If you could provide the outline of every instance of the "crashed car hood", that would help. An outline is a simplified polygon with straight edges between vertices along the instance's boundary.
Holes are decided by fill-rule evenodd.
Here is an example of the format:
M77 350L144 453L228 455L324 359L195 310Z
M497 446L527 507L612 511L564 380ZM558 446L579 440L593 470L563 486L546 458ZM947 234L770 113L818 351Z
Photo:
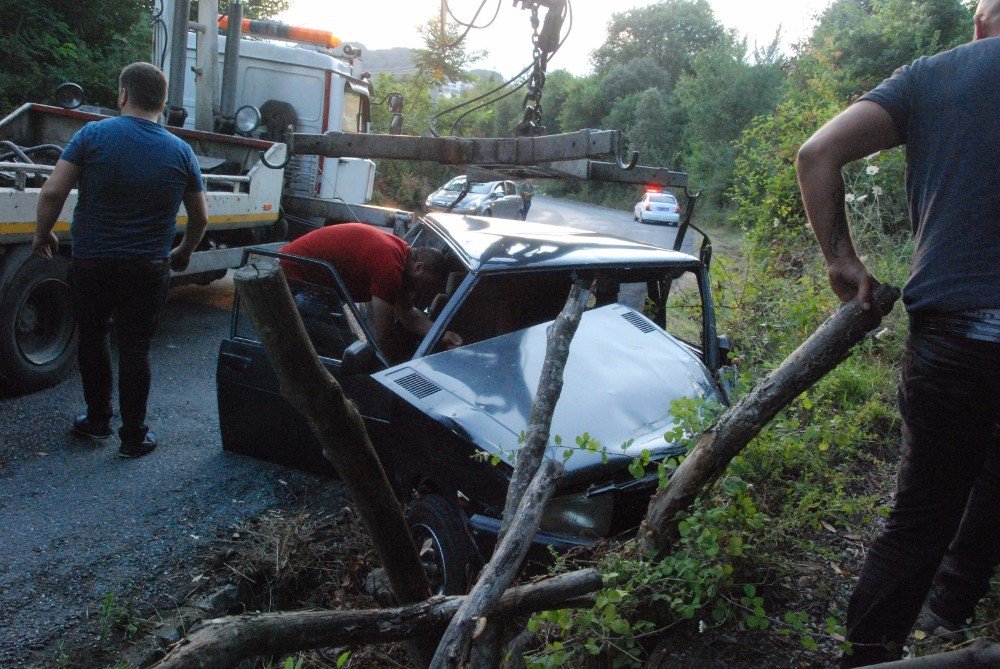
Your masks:
M662 435L675 424L670 412L671 401L684 397L719 397L709 373L695 353L633 309L618 303L585 312L571 346L564 376L564 387L553 417L548 456L562 459L565 448L576 447L576 437L587 433L602 445L616 469L643 450L648 448L654 453L679 452L679 448L666 442ZM520 447L518 436L526 428L546 349L547 323L442 353L410 361L372 376L411 405L477 446L512 463L512 454ZM606 467L601 454L580 449L567 460L562 485L591 480ZM562 446L555 446L555 435L561 436ZM632 440L626 451L621 447Z

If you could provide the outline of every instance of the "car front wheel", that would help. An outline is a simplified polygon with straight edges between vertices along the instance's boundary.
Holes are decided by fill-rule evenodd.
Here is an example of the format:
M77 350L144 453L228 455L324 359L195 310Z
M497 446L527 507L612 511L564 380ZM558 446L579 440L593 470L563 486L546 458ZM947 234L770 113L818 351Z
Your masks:
M407 509L406 518L425 569L431 591L434 595L461 595L468 593L474 575L479 566L477 550L459 509L437 494L429 494L414 500Z

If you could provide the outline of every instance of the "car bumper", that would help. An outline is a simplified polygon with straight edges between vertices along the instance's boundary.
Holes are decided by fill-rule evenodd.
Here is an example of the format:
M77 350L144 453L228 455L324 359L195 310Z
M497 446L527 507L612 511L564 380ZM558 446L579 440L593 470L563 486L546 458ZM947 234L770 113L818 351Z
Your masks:
M641 211L641 217L644 222L661 222L675 225L679 223L680 219L680 214L675 212Z

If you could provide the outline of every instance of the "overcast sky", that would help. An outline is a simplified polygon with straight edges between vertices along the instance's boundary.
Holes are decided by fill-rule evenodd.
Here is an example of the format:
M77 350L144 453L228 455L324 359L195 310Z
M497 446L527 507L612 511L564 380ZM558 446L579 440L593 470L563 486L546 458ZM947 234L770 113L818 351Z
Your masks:
M422 46L415 27L438 15L440 3L435 0L291 0L291 8L279 18L288 23L333 31L343 41L361 42L369 49ZM749 38L750 46L769 44L780 25L782 31L782 43L787 47L808 34L817 13L830 4L831 0L709 0L719 22ZM495 23L487 29L470 31L469 48L487 50L490 54L474 66L511 75L530 63L531 51L529 12L513 6L513 0L488 0L478 23L488 20L499 5L499 14ZM573 16L572 30L562 49L550 62L550 69L566 69L578 76L590 72L589 54L604 38L608 21L613 13L652 4L654 0L572 0ZM475 12L481 0L448 0L455 15L467 22Z

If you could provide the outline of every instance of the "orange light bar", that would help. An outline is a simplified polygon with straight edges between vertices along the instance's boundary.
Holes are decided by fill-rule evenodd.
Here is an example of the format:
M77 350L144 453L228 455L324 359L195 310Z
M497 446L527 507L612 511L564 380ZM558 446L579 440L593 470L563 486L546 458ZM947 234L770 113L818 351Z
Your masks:
M276 21L243 19L241 25L241 33L246 34L281 39L303 43L315 44L331 48L342 45L342 41L329 31L290 26ZM228 16L220 16L218 23L220 30L228 30Z

